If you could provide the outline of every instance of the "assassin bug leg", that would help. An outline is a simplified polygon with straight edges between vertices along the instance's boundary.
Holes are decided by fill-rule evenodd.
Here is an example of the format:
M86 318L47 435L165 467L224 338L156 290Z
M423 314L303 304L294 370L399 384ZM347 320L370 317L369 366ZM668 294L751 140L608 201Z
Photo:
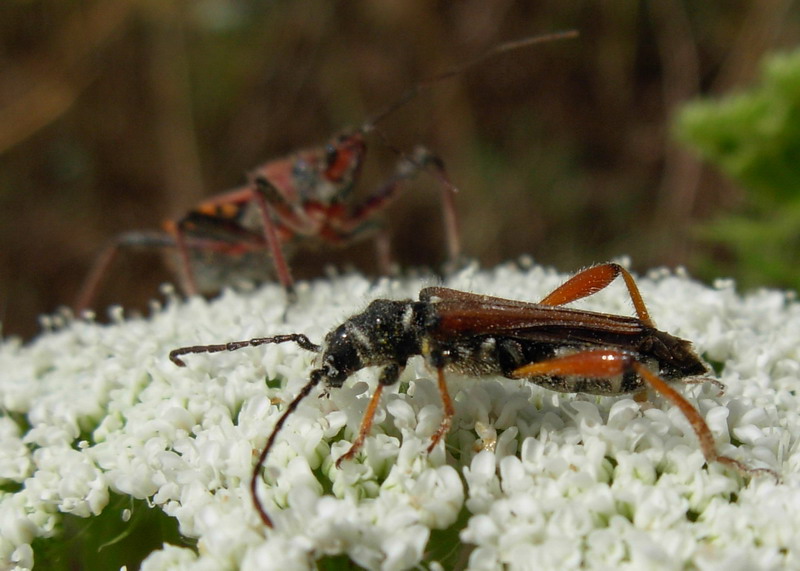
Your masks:
M295 299L294 284L281 244L270 205L279 202L281 194L265 177L255 177L251 187L232 191L206 201L175 224L167 226L174 234L180 257L186 293L195 296L199 291L190 254L191 249L227 252L232 255L248 250L259 250L266 247L270 252L279 282L284 288L291 303ZM255 203L260 221L260 232L249 230L232 220L241 215L240 208L248 203Z
M448 256L448 264L455 267L459 263L462 255L460 232L455 201L458 190L447 174L443 160L424 147L420 146L416 147L410 156L395 148L382 136L385 145L401 156L401 161L397 168L395 176L353 210L351 227L357 226L358 222L369 218L386 207L394 198L401 184L405 181L414 177L421 170L429 168L439 183L441 194L442 212Z
M97 257L81 286L74 305L75 312L79 314L90 307L112 263L121 249L145 248L149 249L162 248L172 248L176 245L173 237L167 233L157 232L135 231L117 235L103 250Z
M620 265L609 263L584 269L538 303L518 301L436 287L422 288L418 300L374 300L365 310L332 329L318 346L299 333L216 345L186 347L172 351L170 359L183 366L182 356L192 353L227 351L269 343L295 342L301 347L318 354L317 365L310 373L308 382L280 415L253 469L250 487L255 508L264 524L272 528L272 523L257 493L261 469L288 418L317 385L324 384L327 389L340 387L354 372L369 367L382 367L378 387L369 402L353 443L337 463L356 457L370 431L384 387L396 383L410 356L421 355L430 369L435 370L444 413L441 424L432 436L428 452L432 451L450 428L455 409L446 385L446 370L477 377L492 375L525 379L552 390L610 396L641 393L649 387L664 396L684 414L698 437L700 448L708 462L718 462L748 475L763 474L777 475L770 469L753 469L732 458L718 454L712 434L699 412L666 381L693 379L707 374L709 370L692 348L690 342L654 328L633 277ZM618 275L625 281L638 317L629 317L561 307L566 303L594 294L609 285Z
M422 170L430 170L439 183L447 244L448 266L457 265L461 251L454 196L455 189L445 171L443 162L432 153L419 149L407 156L398 152L402 159L392 177L361 203L353 203L352 192L359 181L366 152L365 136L389 115L435 84L461 74L492 57L545 42L577 37L577 32L569 31L528 38L497 45L472 60L418 83L358 128L340 133L323 146L299 150L286 157L271 160L257 167L249 174L247 184L203 201L181 218L166 223L168 237L158 245L176 248L180 277L185 294L212 293L240 278L250 282L276 277L285 290L290 303L296 298L291 270L287 261L288 248L306 245L345 245L368 235L377 235L376 248L381 269L391 268L387 236L375 231L381 226L375 219L402 190L403 184ZM92 275L75 306L80 310L91 305L98 287L114 256L108 253L96 264L98 275ZM261 259L257 253L269 252L269 259Z
M255 184L257 190L254 195L258 206L264 233L280 282L286 292L289 303L296 301L296 294L294 290L294 284L289 267L283 252L276 227L272 220L272 213L268 205L267 195L271 197L280 193L266 178L255 178Z

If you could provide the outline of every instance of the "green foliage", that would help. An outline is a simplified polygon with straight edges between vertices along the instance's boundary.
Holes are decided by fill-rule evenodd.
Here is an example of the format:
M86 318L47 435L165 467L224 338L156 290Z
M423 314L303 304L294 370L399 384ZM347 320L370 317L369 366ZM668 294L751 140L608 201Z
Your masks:
M144 558L164 544L187 545L188 540L179 533L177 520L166 515L161 509L148 506L144 500L132 500L126 496L115 495L100 515L87 519L68 514L63 516L61 524L62 533L53 538L34 540L33 545L36 568L56 570L89 569L118 569L125 565L129 569L138 569ZM123 516L125 508L130 509L130 520Z
M447 528L432 530L426 550L426 561L439 563L446 569L456 569L464 567L473 547L460 541L460 534L467 526L471 513L463 507L456 522Z
M712 243L726 247L731 254L736 276L746 285L769 284L800 289L800 164L800 50L789 54L772 56L764 64L760 83L748 91L717 101L700 101L686 105L677 118L676 129L678 138L696 150L706 159L717 166L746 189L747 195L741 211L722 215L699 229L700 236Z

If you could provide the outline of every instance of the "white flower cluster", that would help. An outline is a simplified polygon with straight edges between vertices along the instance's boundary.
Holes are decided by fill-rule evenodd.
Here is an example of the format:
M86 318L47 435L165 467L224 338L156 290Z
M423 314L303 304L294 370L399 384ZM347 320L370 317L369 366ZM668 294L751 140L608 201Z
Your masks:
M419 358L411 361L399 384L387 390L362 453L337 469L334 463L353 440L377 375L367 368L323 399L314 394L290 417L269 457L260 494L276 528L266 529L255 514L248 488L253 462L286 404L307 380L315 356L290 343L220 353L188 355L183 369L166 359L171 348L299 331L318 343L326 332L376 298L410 298L432 280L416 279L371 281L352 275L299 286L300 302L286 311L282 290L272 285L250 293L226 293L216 300L170 301L150 318L121 319L108 327L85 320L69 320L25 346L10 339L0 345L0 557L1 569L31 569L36 538L57 541L62 513L92 519L106 508L112 493L143 499L177 520L182 536L197 539L197 547L165 545L145 558L143 569L304 569L323 558L343 555L367 569L404 569L423 564L440 569L431 552L472 569L681 569L767 569L800 567L800 306L779 292L764 291L740 298L728 282L708 288L679 275L659 271L638 281L652 315L662 329L693 341L698 351L721 368L722 395L711 383L680 388L707 420L722 453L781 474L780 483L767 476L746 479L718 465L705 466L692 429L680 412L658 397L643 407L628 397L604 398L558 394L522 381L448 376L457 411L445 446L425 453L442 415L436 383ZM509 264L486 273L469 268L447 281L449 287L535 302L567 277L535 266L524 269ZM612 313L631 314L631 303L620 283L576 305ZM450 529L452 546L432 545L432 532Z

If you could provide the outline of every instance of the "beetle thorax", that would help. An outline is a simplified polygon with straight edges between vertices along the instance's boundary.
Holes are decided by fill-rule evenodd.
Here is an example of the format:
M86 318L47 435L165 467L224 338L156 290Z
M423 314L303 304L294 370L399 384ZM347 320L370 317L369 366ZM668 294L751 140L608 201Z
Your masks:
M321 359L321 367L330 386L340 387L348 376L356 371L369 366L404 365L409 357L420 353L421 334L419 302L409 301L375 300L363 312L352 317L332 331L326 336Z

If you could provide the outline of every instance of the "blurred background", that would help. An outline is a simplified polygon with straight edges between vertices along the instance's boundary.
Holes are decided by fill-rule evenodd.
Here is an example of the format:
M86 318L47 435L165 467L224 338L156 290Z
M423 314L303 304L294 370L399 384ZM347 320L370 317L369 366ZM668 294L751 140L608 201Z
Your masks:
M0 313L3 335L32 336L38 329L37 315L71 304L95 256L114 235L123 231L158 229L164 219L178 217L203 198L242 183L248 169L300 148L318 145L348 126L358 126L417 82L455 66L504 41L566 29L578 29L580 38L545 44L496 57L427 91L379 124L381 132L394 146L407 151L421 143L441 155L457 188L465 253L488 266L524 255L566 271L623 254L631 257L635 271L659 265L686 265L695 276L708 279L709 262L731 253L701 238L704 222L743 203L744 191L676 143L670 133L673 112L690 99L729 93L753 82L764 54L793 48L800 38L800 14L795 3L784 0L712 3L669 0L646 2L405 1L255 0L96 0L83 2L6 0L0 8ZM423 173L386 211L396 260L404 267L440 267L446 254L436 179ZM157 252L120 255L102 288L95 307L116 303L144 309L162 282L174 279ZM374 250L368 242L337 251L298 251L290 262L298 279L321 277L328 263L376 273ZM357 193L365 197L390 175L399 157L376 136L369 137L369 155Z

